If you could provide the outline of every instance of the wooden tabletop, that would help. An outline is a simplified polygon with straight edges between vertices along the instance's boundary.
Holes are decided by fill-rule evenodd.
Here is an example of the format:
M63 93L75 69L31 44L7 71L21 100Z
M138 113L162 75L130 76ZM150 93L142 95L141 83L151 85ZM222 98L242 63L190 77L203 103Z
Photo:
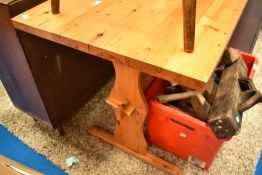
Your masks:
M87 0L61 0L61 10L59 15L52 15L50 11L50 1L43 3L28 11L13 18L13 23L16 28L33 34L103 58L121 63L150 74L168 80L173 81L192 88L202 90L210 77L220 58L230 38L248 0L198 0L197 9L196 39L195 50L192 54L183 52L183 29L182 0L103 0L99 1Z

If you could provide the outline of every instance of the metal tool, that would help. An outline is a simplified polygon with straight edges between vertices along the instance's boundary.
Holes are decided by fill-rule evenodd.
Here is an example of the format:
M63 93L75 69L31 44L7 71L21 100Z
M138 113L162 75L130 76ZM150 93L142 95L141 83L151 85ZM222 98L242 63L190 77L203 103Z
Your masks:
M175 93L177 94L161 95L157 97L157 98L160 103L165 103L173 101L181 100L189 98L198 95L196 94L201 94L197 91L188 91L190 92Z
M261 93L256 89L252 80L247 77L247 68L245 63L242 58L236 61L229 66L225 67L223 72L214 101L209 114L208 122L212 130L217 138L221 139L225 138L229 138L235 135L239 132L241 128L242 118L242 113L250 108L256 104L262 101L262 97Z

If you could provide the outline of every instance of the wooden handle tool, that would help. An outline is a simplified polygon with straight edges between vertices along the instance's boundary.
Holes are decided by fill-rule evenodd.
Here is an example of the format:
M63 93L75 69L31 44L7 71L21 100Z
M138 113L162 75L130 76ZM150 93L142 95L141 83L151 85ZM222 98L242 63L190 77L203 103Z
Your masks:
M52 14L59 14L60 12L60 0L51 0L51 8Z
M190 101L191 104L194 110L194 111L197 115L200 120L201 118L201 120L206 122L208 119L209 112L211 107L209 103L207 101L203 95L199 94L197 94L197 95L191 98Z
M200 93L196 91L188 91L190 92L175 93L177 94L161 95L157 97L157 98L160 103L165 103L173 101L181 100L185 99L190 98L197 95L198 94Z
M197 0L183 0L183 15L184 39L184 51L189 53L193 52L194 48L195 34L195 26L196 10L196 6Z

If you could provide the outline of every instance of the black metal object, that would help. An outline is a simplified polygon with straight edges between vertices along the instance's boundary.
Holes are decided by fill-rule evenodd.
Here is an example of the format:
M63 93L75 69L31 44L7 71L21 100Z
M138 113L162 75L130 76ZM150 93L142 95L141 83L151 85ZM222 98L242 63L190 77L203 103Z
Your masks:
M256 88L252 79L246 78L244 78L239 80L239 84L242 92L241 97L241 102L238 107L238 112L241 113L247 110L252 107L258 103L262 102L262 93L256 89Z

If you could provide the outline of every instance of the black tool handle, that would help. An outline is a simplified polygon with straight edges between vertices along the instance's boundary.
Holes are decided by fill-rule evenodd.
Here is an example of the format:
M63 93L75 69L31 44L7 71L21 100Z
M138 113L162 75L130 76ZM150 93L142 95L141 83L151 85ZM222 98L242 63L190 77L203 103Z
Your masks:
M262 93L258 91L256 91L254 95L246 101L244 103L240 104L238 108L238 112L241 113L249 109L258 103L262 102Z
M239 80L241 85L241 83L247 85L249 89L243 92L242 95L243 96L242 99L243 102L238 106L238 112L241 113L249 109L258 103L262 102L262 93L256 89L252 79L246 78Z

